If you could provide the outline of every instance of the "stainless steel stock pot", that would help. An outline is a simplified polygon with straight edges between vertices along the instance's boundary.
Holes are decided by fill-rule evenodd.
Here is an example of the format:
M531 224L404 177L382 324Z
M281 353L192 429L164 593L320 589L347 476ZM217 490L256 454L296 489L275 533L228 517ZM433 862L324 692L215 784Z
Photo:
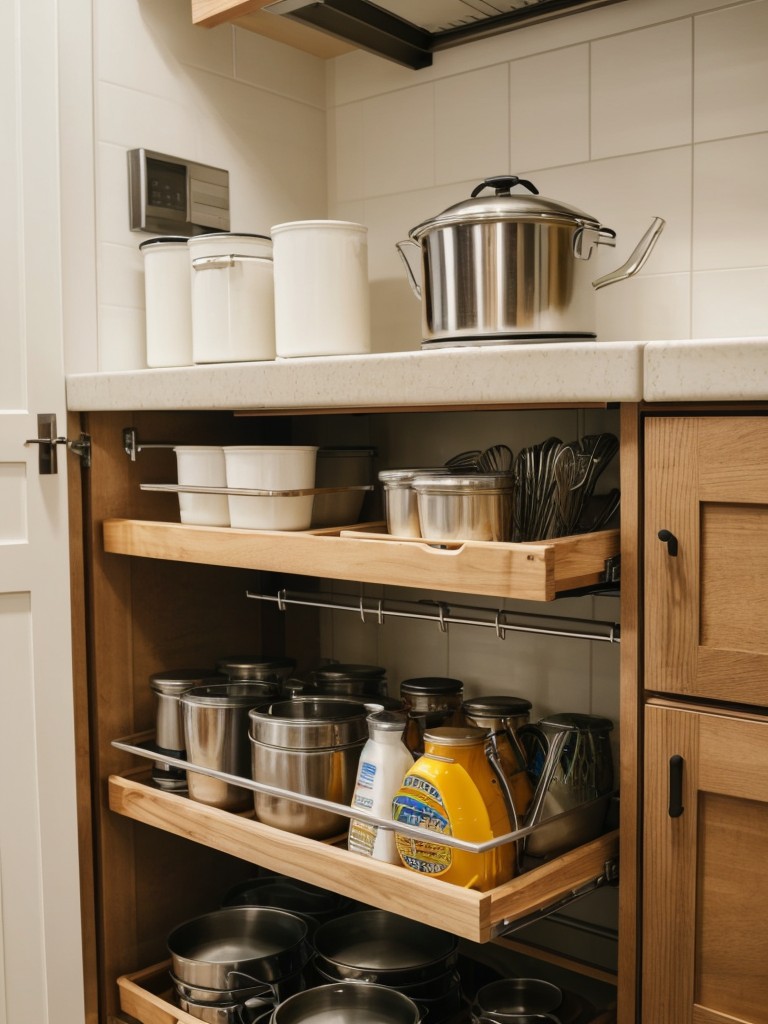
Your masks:
M618 269L593 281L594 269L590 261L598 245L614 245L616 233L594 217L564 203L540 196L534 184L513 175L487 178L474 189L470 197L413 228L406 240L396 243L414 293L422 301L422 335L425 345L536 340L595 337L595 290L631 276L643 266L664 226L663 219L656 217L628 260ZM421 252L421 284L410 265L404 248L411 244ZM517 185L527 189L526 193L511 193ZM495 195L480 195L487 188L494 188Z

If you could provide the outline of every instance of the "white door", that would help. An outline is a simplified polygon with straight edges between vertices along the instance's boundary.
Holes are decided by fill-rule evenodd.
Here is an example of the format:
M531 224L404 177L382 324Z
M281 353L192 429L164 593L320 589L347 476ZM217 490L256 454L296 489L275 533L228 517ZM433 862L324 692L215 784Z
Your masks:
M0 52L0 194L4 202L0 253L0 1024L81 1024L84 1018L78 873L65 459L76 457L58 448L59 474L38 476L38 446L24 443L37 435L37 413L57 413L60 434L65 427L61 310L58 165L57 0L4 0Z

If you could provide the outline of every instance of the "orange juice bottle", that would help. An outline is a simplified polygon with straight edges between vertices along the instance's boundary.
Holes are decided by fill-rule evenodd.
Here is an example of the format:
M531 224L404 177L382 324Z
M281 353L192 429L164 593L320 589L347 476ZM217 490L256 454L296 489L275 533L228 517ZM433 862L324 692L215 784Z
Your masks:
M473 727L446 727L428 730L424 735L424 753L406 774L393 802L392 814L395 821L416 826L435 836L441 834L480 843L512 831L504 797L497 778L486 756L487 730ZM483 853L475 853L447 846L432 838L422 839L396 832L395 841L400 860L408 868L438 877L463 887L486 891L511 878L515 869L514 843L507 843Z

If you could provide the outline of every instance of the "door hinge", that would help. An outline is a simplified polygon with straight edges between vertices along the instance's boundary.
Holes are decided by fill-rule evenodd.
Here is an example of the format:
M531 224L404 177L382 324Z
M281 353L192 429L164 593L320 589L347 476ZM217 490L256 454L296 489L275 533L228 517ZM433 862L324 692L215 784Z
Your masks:
M57 446L65 445L67 449L80 457L82 468L89 468L91 464L91 436L81 432L77 440L70 440L64 436L57 436L56 422L56 414L37 414L38 437L25 440L25 445L34 444L38 445L38 466L40 475L50 475L58 473Z

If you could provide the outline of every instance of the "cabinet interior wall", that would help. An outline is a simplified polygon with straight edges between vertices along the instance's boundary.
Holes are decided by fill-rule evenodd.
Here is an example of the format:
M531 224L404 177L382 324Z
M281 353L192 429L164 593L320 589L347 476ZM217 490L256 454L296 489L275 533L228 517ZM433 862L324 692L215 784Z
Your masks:
M92 436L93 462L72 498L83 533L86 639L81 642L82 670L78 672L78 742L82 760L80 803L91 829L84 828L83 876L96 927L86 931L86 965L93 963L100 979L100 1020L117 1013L116 977L166 959L165 936L180 921L215 907L231 883L254 875L253 865L115 815L107 808L107 777L136 770L135 759L111 746L115 738L140 735L154 729L155 705L148 681L151 673L168 668L212 666L221 655L257 652L295 656L301 674L324 658L386 665L392 694L409 675L449 675L464 679L466 695L514 692L533 701L532 718L561 709L606 715L616 723L614 735L618 765L618 647L604 643L513 634L500 641L492 629L452 626L443 634L433 623L389 621L382 627L348 614L291 607L287 611L245 598L247 589L274 594L280 589L383 596L384 588L251 571L104 554L100 524L110 517L178 522L177 496L141 491L138 484L175 482L175 457L170 449L144 449L133 462L123 449L122 429L133 426L139 443L371 445L377 449L376 468L440 464L459 451L505 442L514 452L555 434L565 441L606 429L618 434L618 411L603 409L540 409L296 415L234 415L228 412L85 413L77 426ZM555 607L454 594L455 603L617 621L620 603L613 596L560 599ZM607 890L576 904L572 913L606 926L615 925L615 890ZM388 597L445 600L445 595L387 587ZM364 519L382 516L375 494L365 498ZM601 479L599 491L618 485L618 464Z

